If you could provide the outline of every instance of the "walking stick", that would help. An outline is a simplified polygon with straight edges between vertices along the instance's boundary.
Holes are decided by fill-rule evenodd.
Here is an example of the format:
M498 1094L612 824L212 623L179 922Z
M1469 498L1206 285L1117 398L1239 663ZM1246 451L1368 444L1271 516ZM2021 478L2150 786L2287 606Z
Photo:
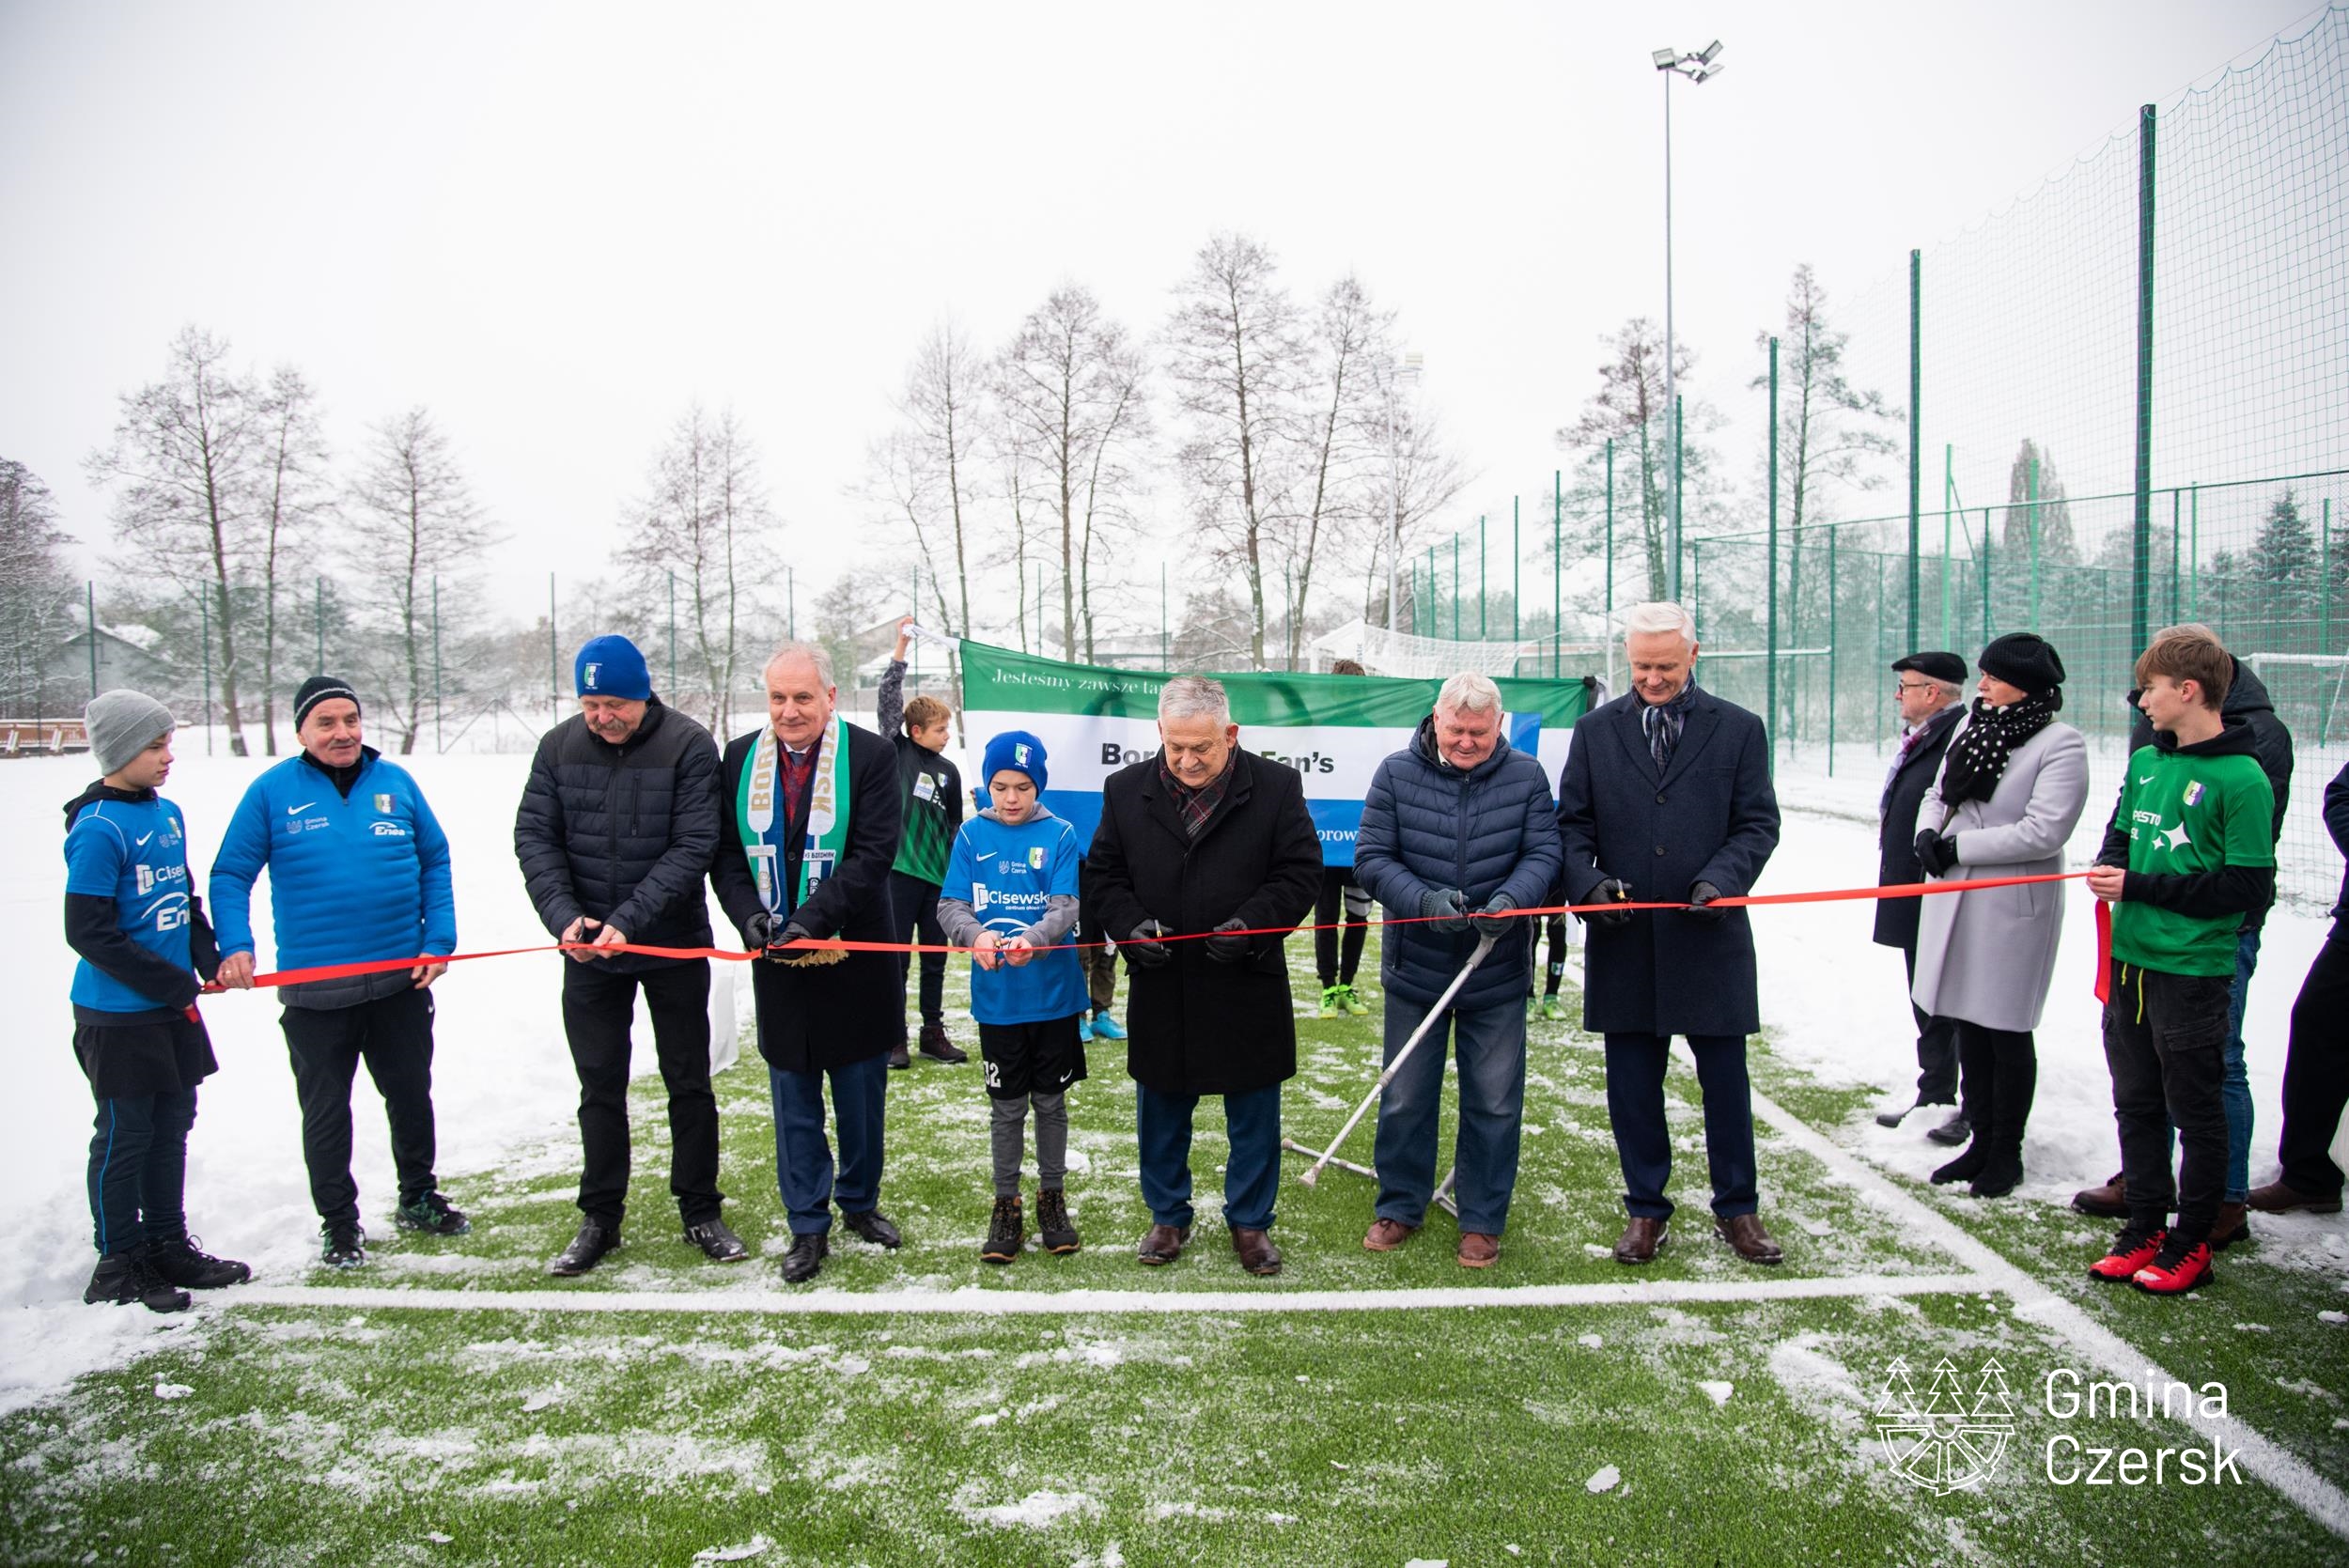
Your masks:
M1323 1151L1313 1166L1299 1175L1300 1183L1310 1188L1316 1186L1320 1172L1394 1077L1413 1050L1443 1015L1444 1011L1494 945L1495 938L1480 936L1477 945L1457 975L1436 1001L1391 1063L1387 1065L1363 1101L1357 1107L1327 1150Z

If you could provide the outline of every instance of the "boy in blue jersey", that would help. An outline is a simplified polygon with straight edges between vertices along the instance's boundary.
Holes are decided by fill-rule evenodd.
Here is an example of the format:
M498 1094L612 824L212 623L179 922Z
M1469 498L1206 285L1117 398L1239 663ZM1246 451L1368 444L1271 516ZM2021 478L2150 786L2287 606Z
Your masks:
M210 878L226 986L251 986L256 964L250 906L253 884L265 866L270 872L277 966L286 970L414 958L384 970L284 986L282 1018L303 1116L303 1151L327 1266L352 1268L366 1261L351 1164L350 1089L362 1059L385 1102L398 1187L397 1226L435 1236L463 1234L470 1222L437 1191L435 1123L429 1090L434 1009L429 990L457 943L448 841L412 778L363 741L361 707L352 687L321 675L299 688L293 712L302 753L264 771L244 793L227 830Z
M196 1084L218 1067L195 1003L200 969L209 979L218 962L211 933L188 877L184 821L178 807L157 795L171 768L174 718L161 703L135 691L117 689L95 697L85 710L86 728L101 778L67 805L65 923L68 941L81 957L71 985L76 1054L98 1104L87 1181L99 1262L85 1292L86 1303L143 1304L157 1312L185 1310L192 1302L183 1287L217 1288L251 1278L245 1264L208 1257L187 1234L183 1201L187 1139L196 1110Z
M991 1137L995 1203L982 1259L999 1265L1012 1262L1025 1243L1019 1176L1027 1110L1035 1110L1039 1239L1045 1250L1061 1255L1078 1250L1081 1243L1066 1205L1066 1088L1087 1075L1079 1025L1089 1004L1085 977L1074 948L1059 946L1078 921L1080 843L1073 829L1039 801L1048 776L1045 745L1029 732L1014 731L995 737L985 750L983 768L992 804L958 829L937 912L949 942L972 949L972 1010L978 1025L987 1090L992 1102Z

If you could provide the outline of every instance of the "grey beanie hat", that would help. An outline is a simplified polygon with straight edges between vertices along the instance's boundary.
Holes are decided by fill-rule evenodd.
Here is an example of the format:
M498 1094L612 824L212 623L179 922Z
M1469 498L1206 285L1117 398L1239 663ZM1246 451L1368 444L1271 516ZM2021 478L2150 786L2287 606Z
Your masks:
M134 759L148 744L176 728L176 721L165 705L139 691L117 688L94 697L85 707L85 722L92 753L102 777L113 775Z

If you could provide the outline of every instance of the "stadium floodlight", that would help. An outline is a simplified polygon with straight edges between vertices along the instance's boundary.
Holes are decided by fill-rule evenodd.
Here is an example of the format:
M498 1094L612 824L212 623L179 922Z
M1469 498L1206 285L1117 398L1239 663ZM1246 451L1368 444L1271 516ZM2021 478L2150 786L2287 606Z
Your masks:
M1674 334L1673 328L1670 83L1672 76L1683 75L1699 85L1724 69L1717 62L1725 46L1718 38L1703 51L1683 54L1668 47L1651 53L1657 70L1665 75L1664 88L1666 349L1665 363L1666 382L1664 411L1676 449L1679 437ZM1677 465L1667 459L1671 555L1668 574L1669 597L1676 600L1680 598L1681 533L1682 498L1674 471Z
M1723 43L1717 39L1704 50L1699 53L1697 58L1700 63L1710 66L1723 51Z
M1416 389L1424 371L1424 355L1419 351L1405 352L1400 364L1390 368L1387 384L1387 421L1391 465L1389 562L1386 629L1391 634L1397 630L1396 622L1399 601L1400 498L1402 481L1399 446L1396 438L1395 394L1397 381L1407 380Z
M1665 47L1653 52L1652 57L1657 70L1670 70L1678 63L1679 56L1677 51L1670 47Z

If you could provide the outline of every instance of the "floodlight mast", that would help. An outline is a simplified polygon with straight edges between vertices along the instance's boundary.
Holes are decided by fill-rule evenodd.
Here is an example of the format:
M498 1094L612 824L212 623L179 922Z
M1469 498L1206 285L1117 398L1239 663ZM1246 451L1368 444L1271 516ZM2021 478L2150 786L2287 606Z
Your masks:
M1672 455L1666 461L1671 542L1671 556L1668 579L1669 598L1679 600L1682 549L1682 497L1678 475L1681 431L1676 389L1675 340L1673 320L1670 82L1673 75L1684 75L1699 85L1723 69L1717 61L1724 47L1718 39L1702 52L1683 54L1669 46L1651 52L1655 68L1665 76L1664 106L1666 342L1666 394L1664 407Z

